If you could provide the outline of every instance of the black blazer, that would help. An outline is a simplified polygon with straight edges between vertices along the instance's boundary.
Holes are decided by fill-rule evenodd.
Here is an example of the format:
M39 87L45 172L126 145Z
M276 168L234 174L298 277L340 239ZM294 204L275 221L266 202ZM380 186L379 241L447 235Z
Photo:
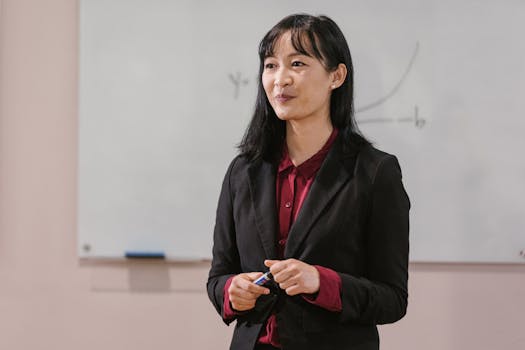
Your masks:
M259 297L255 308L238 316L230 349L237 350L253 349L265 320L273 309L276 313L280 341L284 350L332 349L379 349L379 339L376 325L394 322L405 316L407 306L409 200L402 184L400 167L395 157L369 146L344 152L340 133L317 175L298 215L290 230L285 250L285 259L292 258L333 269L340 275L342 282L342 311L338 313L328 311L305 301L301 296L289 297L275 285L271 286L272 294ZM214 233L213 259L207 284L208 295L219 314L223 315L223 291L226 280L231 276L243 272L266 271L263 260L277 258L276 238L278 230L276 199L276 165L264 161L250 162L242 155L233 160L226 173L219 200ZM223 318L228 325L231 321Z

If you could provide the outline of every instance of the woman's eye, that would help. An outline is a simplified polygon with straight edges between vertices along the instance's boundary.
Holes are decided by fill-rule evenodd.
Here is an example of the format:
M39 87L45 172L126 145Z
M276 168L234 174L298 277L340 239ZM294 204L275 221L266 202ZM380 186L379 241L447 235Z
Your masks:
M273 69L275 66L275 64L271 63L266 63L264 67L266 68L264 69Z
M299 61L293 61L292 64L292 66L298 67L300 66L304 66L305 64L303 62Z

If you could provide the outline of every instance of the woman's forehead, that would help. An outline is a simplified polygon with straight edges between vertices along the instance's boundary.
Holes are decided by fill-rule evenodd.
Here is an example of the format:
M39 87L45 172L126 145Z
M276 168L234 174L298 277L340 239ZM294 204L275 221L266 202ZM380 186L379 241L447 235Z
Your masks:
M297 51L297 50L293 45L291 38L291 34L289 30L281 35L275 40L273 45L272 46L272 52L273 56L276 56L284 53Z
M268 52L266 53L266 57L292 53L293 52L298 53L312 57L314 57L312 45L306 33L298 31L294 32L289 30L282 33L275 38L269 48Z

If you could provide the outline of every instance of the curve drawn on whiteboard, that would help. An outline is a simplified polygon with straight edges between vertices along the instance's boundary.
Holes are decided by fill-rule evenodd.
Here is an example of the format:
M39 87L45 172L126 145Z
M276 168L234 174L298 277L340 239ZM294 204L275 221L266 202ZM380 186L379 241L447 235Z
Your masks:
M356 109L356 114L375 108L379 106L384 103L395 95L399 90L406 79L412 68L419 52L419 42L416 42L416 46L408 64L407 67L399 80L395 86L391 89L389 93L375 101L371 103L367 104L362 107ZM370 123L401 122L413 122L417 128L421 128L425 125L426 121L419 117L419 109L417 104L414 109L414 117L388 118L373 118L361 119L357 121L360 123Z
M419 117L419 108L416 104L414 107L414 115L412 116L393 118L370 118L358 120L358 124L375 123L391 123L395 122L400 123L410 123L414 124L418 128L423 128L426 123L425 119Z

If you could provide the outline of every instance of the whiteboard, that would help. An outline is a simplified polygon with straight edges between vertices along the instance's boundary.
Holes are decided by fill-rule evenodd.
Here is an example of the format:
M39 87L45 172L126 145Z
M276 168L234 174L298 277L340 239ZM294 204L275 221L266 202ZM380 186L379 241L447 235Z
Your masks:
M411 199L411 260L437 262L525 262L520 253L525 247L525 162L517 151L525 149L525 39L525 1L455 1L451 0L349 1L251 1L80 0L78 256L82 257L122 257L126 251L161 252L173 259L210 259L216 206L222 178L249 121L255 100L258 65L257 46L264 34L285 15L301 12L328 15L338 23L348 39L354 60L357 119L362 131L377 147L399 157L406 187Z

